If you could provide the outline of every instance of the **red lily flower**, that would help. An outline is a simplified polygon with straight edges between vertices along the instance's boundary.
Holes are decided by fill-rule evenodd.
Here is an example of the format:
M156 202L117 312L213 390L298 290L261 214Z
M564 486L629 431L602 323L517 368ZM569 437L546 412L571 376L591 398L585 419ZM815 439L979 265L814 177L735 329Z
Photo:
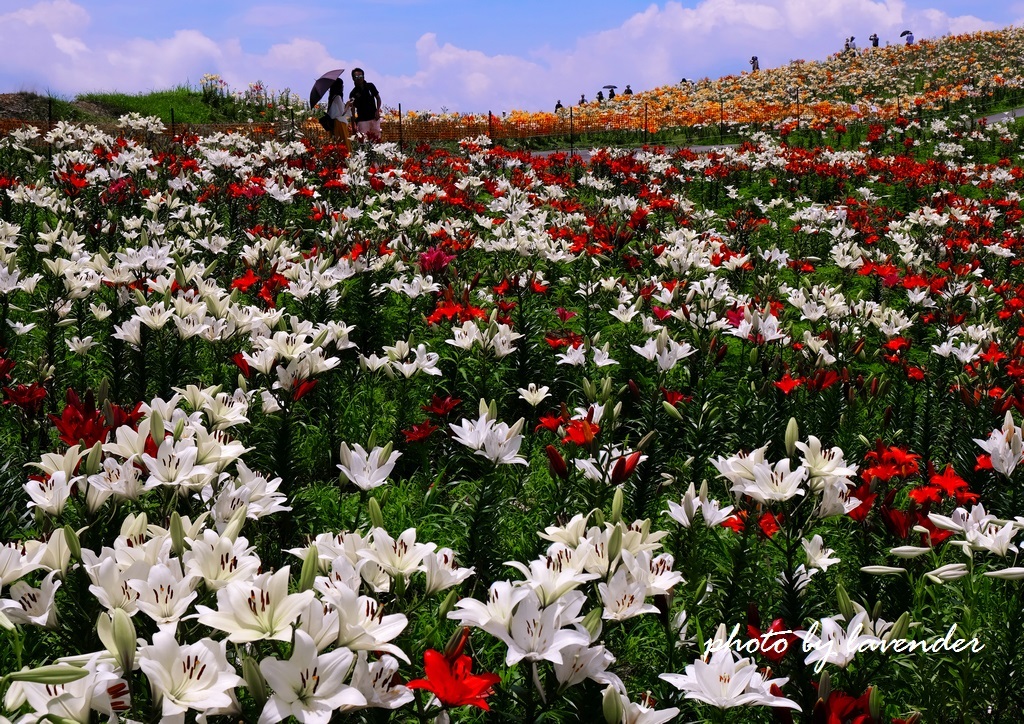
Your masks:
M240 289L243 293L247 293L251 287L260 282L260 280L255 274L252 268L247 268L246 273L242 276L235 279L230 286L231 289Z
M664 398L670 405L675 406L682 402L687 403L692 400L692 396L685 395L680 392L672 390L663 387L660 388Z
M613 468L611 476L611 483L613 486L618 485L624 482L631 476L640 460L642 453L638 450L629 455L618 458Z
M92 392L88 392L83 402L73 389L68 389L66 395L67 404L64 409L61 416L49 415L50 419L60 433L60 439L70 446L81 443L86 448L90 448L97 442L105 442L109 429L102 413L96 409L95 402Z
M489 706L485 698L493 692L494 685L500 682L500 677L492 673L471 674L472 658L466 655L460 655L450 660L443 654L433 649L428 649L424 654L424 665L426 678L410 681L406 687L413 689L422 689L432 692L444 707L475 706L489 712Z
M439 417L443 417L447 415L456 407L461 403L461 400L450 396L441 397L436 394L432 396L430 403L421 407L421 409L429 414Z
M600 432L600 427L587 420L570 420L566 426L566 435L563 439L563 443L567 443L571 442L580 446L589 445L593 442L594 436Z
M761 630L761 619L756 605L752 603L748 607L748 617L747 634L749 639L758 640L761 653L773 663L777 663L785 657L791 645L798 640L798 636L787 626L782 618L775 618L766 630Z
M539 420L539 424L535 427L534 432L538 432L543 429L556 433L565 420L560 414L544 415Z
M292 391L292 397L293 401L297 401L315 388L318 382L315 378L308 380L303 380L295 385Z
M801 378L792 378L788 371L781 380L773 382L773 385L780 389L784 394L788 395L805 380Z
M30 417L36 417L39 413L46 396L46 389L40 384L34 382L28 385L18 384L13 387L3 387L4 398L4 404L13 404L20 408Z
M407 443L419 442L426 439L434 432L439 429L428 420L414 425L409 429L402 431Z

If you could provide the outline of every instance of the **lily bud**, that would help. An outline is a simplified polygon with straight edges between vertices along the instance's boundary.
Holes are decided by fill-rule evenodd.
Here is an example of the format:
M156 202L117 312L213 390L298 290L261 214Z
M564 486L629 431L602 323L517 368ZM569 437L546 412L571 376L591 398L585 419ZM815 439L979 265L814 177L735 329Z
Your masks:
M174 511L171 515L169 526L169 531L172 544L172 551L177 558L182 556L186 548L185 537L185 532L181 518L178 512Z
M266 682L262 674L256 661L253 657L247 655L242 657L242 677L245 681L248 692L253 698L259 709L262 710L269 697Z
M624 711L620 695L614 686L610 685L603 691L602 706L602 710L606 724L622 724L624 717Z
M651 430L643 436L637 444L636 449L645 453L647 448L657 435L656 430Z
M610 397L611 393L612 380L611 377L605 377L602 382L601 395L602 399L607 399ZM609 345L606 344L606 349ZM609 350L605 349L606 353Z
M63 664L55 664L9 673L4 678L8 681L28 682L49 685L57 685L70 683L86 677L90 673L85 669Z
M312 348L316 349L322 346L326 340L330 330L325 328L314 339L312 343Z
M177 282L178 286L184 288L188 286L188 281L185 276L183 270L180 265L176 265L174 272L175 280Z
M112 615L112 631L113 639L116 649L115 654L123 672L127 677L134 668L137 645L137 639L136 630L131 619L123 609L117 608Z
M7 631L11 631L15 630L15 626L6 615L5 616L1 610L0 613L0 629Z
M84 463L84 471L86 475L93 475L98 473L102 459L102 442L96 442L89 452Z
M636 400L642 399L642 397L639 386L631 378L627 384L629 390Z
M233 542L236 540L246 519L247 511L247 506L242 506L235 511L224 530L223 536L228 538Z
M237 379L237 387L244 392L248 392L247 381L242 373L239 373Z
M379 504L375 497L370 497L367 503L369 517L372 527L377 528L384 528L384 518ZM381 460L387 460L387 456L382 455Z
M177 423L173 432L173 439L176 441L180 440L184 431L185 422L185 418L180 418Z
M844 617L846 621L851 621L855 614L855 611L851 600L841 583L836 585L836 593L840 612Z
M594 608L584 617L581 623L590 635L591 642L596 641L599 637L603 628L602 611L600 608Z
M302 566L298 583L298 588L299 592L303 592L312 589L319 566L319 553L316 544L311 544L307 550Z
M632 475L642 455L640 451L636 451L627 456L620 457L613 467L611 478L611 485L620 485Z
M750 351L749 356L749 363L751 367L754 367L758 361L759 351L757 347L753 347Z
M885 642L904 638L909 630L910 620L910 614L906 610L897 620L892 627L882 638Z
M676 407L672 405L666 400L662 402L663 409L672 417L678 421L683 421L683 418L680 412Z
M444 657L450 661L456 661L462 654L471 632L471 628L467 626L463 626L457 630L450 638L445 647L444 652Z
M624 502L624 493L622 487L617 487L614 493L611 512L611 522L617 525L622 519L622 513ZM623 459L621 457L616 465L616 470L618 467L618 463L621 463ZM613 481L615 477L615 475L613 471Z
M76 531L69 524L64 526L63 532L72 560L77 561L81 561L82 550L79 537Z
M608 556L609 566L616 560L621 552L622 547L623 527L620 523L616 523L615 527L609 538L608 547Z
M796 443L799 438L799 426L795 417L791 417L788 422L785 434L785 447L787 455L791 457L795 454L796 448Z
M603 528L605 524L605 519L603 511L596 508L591 511L590 515L593 519L596 526L600 528Z
M164 438L165 432L164 421L158 410L152 409L150 417L150 436L158 447Z
M497 420L498 416L498 410L497 405L495 400L491 400L488 405L487 408L489 418L493 420Z
M589 402L593 402L596 398L596 391L593 385L588 378L583 378L582 383L583 390L586 397Z
M869 713L873 720L878 720L881 714L883 705L882 698L880 691L877 686L871 686L868 701L868 705Z
M109 400L104 400L101 406L102 411L105 423L109 426L113 426L115 423L112 406Z
M459 598L459 594L457 589L452 589L439 606L438 616L442 619L446 618L447 614L452 611Z
M553 445L549 444L544 448L548 458L550 471L553 476L566 480L569 475L566 463L560 452Z
M818 692L818 697L823 701L827 702L831 693L831 679L828 670L823 670L819 681Z

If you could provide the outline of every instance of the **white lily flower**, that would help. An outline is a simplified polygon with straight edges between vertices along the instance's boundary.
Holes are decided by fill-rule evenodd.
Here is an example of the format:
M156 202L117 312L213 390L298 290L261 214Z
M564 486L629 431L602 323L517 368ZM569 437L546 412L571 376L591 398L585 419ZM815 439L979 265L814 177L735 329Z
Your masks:
M508 646L506 657L506 666L512 666L524 659L532 662L546 660L556 664L563 663L562 650L571 645L589 646L589 635L576 630L564 629L561 617L561 607L557 605L550 605L542 609L540 600L535 591L531 591L518 605L509 623L509 629L502 638Z
M539 387L534 383L530 383L527 388L519 388L518 390L520 397L533 407L539 405L542 401L550 396L549 391L549 387L545 386Z
M245 683L226 660L226 641L216 642L206 637L192 644L179 645L171 631L160 631L153 635L153 644L140 647L137 657L139 665L149 682L156 702L160 704L164 720L179 719L189 708L204 713L215 709L228 708L234 704L233 689Z
M359 444L353 445L354 449L350 449L347 444L343 442L340 447L340 457L342 462L337 466L345 477L361 490L366 491L376 488L384 484L402 453L398 452L392 452L389 448L375 447L369 453Z
M258 576L251 582L234 581L217 591L217 610L202 605L196 607L199 622L212 628L228 633L227 640L237 644L267 639L286 641L291 640L293 624L315 595L312 590L288 595L289 565L273 573L265 573Z
M326 653L319 653L313 639L302 630L296 630L291 658L286 661L270 658L260 661L260 670L274 692L266 703L259 719L259 724L275 724L293 715L298 721L310 724L327 724L336 710L342 707L350 708L366 706L367 700L359 690L343 683L356 659L352 651L342 648Z

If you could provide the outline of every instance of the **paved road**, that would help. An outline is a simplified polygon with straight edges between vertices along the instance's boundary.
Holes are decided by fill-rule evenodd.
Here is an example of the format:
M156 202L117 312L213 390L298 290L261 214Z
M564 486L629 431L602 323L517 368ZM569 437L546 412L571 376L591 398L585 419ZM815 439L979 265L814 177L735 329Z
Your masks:
M1024 117L1024 108L1018 108L986 116L982 118L989 124ZM737 144L715 144L713 145L696 145L687 147L696 153L703 153L733 147ZM557 153L568 153L570 149L555 149L557 150L535 151L534 155L544 157ZM590 162L590 149L576 149L575 153L585 162ZM675 152L680 147L665 147L668 152Z
M1000 122L1015 118L1024 117L1024 108L1019 108L990 115L984 117L985 122L989 124L996 122Z
M696 153L705 153L733 147L737 144L716 144L714 145L695 145L686 147ZM569 149L553 149L555 150L534 151L533 155L541 157L546 157L556 153L569 153ZM577 148L574 153L585 162L590 162L590 148ZM668 146L665 151L672 153L678 150L679 146ZM625 148L616 148L613 150L640 150L636 148L629 149Z

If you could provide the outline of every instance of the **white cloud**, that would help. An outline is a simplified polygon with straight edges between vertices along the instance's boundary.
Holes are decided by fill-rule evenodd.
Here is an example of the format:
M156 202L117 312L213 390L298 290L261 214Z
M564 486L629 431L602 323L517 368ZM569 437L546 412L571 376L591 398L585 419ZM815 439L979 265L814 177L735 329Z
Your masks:
M52 33L52 37L54 44L59 51L73 57L77 56L81 53L88 52L88 47L80 40L76 38L69 38L57 33Z
M67 0L54 0L46 2L42 2L4 14L0 14L0 27L16 27L20 25L31 27L40 26L51 31L58 31L66 29L77 28L81 29L90 22L90 17L85 9Z
M583 92L590 98L605 83L642 89L690 78L747 70L747 58L757 54L763 69L797 58L821 58L840 49L844 38L854 34L863 46L873 31L889 42L899 42L899 31L911 27L919 38L991 28L995 25L973 16L952 17L936 9L912 10L905 0L705 0L692 9L675 2L653 5L612 29L581 37L569 50L524 47L522 55L495 55L445 42L434 33L423 34L416 43L415 68L407 73L386 75L374 68L371 59L335 57L322 42L299 36L258 53L248 52L239 38L218 42L199 30L179 30L156 40L136 38L112 41L90 32L90 17L85 8L68 0L47 0L0 16L0 45L6 49L0 82L67 93L114 89L130 92L173 87L186 82L196 83L204 73L218 73L236 90L258 79L274 90L290 87L302 96L319 73L331 68L361 66L380 90L385 105L416 109L475 111L551 108L557 98L572 104ZM283 5L263 5L245 16L250 23L283 18Z
M997 27L974 16L951 17L938 10L912 11L903 0L706 0L693 9L676 2L654 5L628 19L619 27L580 38L571 50L561 52L542 47L523 57L489 55L440 42L434 34L423 35L417 45L419 67L415 74L381 79L381 94L412 108L451 108L476 111L550 108L556 99L574 103L582 91L589 98L608 82L621 88L629 82L636 90L679 81L683 76L692 78L746 70L748 57L758 54L762 69L798 58L813 59L838 51L848 35L857 36L863 46L872 32L891 42L899 42L899 33L908 26L921 38Z

